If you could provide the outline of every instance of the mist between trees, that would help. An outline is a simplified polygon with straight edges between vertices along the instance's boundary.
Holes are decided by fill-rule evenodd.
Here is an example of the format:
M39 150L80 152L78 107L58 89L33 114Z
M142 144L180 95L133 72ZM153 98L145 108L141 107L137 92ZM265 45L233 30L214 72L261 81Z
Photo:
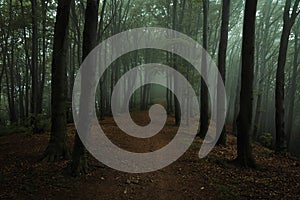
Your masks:
M51 138L44 158L51 161L63 156L67 158L69 153L65 146L66 138L66 123L72 123L72 90L76 74L83 60L96 45L109 37L126 30L139 27L163 27L179 31L199 42L207 51L217 65L225 83L228 102L228 111L225 124L230 126L233 134L238 136L238 142L247 148L251 142L257 142L278 152L288 152L299 155L300 129L300 108L299 73L300 32L299 1L284 0L260 1L253 1L229 0L198 1L194 0L102 0L98 1L92 0L83 1L73 0L44 1L30 0L9 0L0 2L0 35L1 39L0 54L0 123L3 134L9 132L28 131L39 133L51 130ZM209 96L205 85L200 76L187 61L169 52L152 49L144 49L131 52L117 59L105 72L99 83L95 106L99 120L111 116L110 99L114 86L121 76L134 67L149 63L161 63L172 67L185 76L195 90L201 104L199 136L203 137L207 131L210 114ZM168 114L175 117L175 124L180 125L180 108L176 99L170 90L157 85L146 85L135 91L130 101L130 111L147 110L154 102L164 106ZM73 155L74 172L80 173L85 171L85 151L78 137L76 137ZM135 80L128 80L124 85L124 92L136 81L141 81L145 78L137 72ZM157 77L166 77L169 85L176 84L169 74L160 74L158 69ZM218 144L226 145L226 134L224 130ZM246 157L251 156L251 151L246 150ZM245 126L235 124L237 120ZM251 161L246 161L245 165L251 165Z

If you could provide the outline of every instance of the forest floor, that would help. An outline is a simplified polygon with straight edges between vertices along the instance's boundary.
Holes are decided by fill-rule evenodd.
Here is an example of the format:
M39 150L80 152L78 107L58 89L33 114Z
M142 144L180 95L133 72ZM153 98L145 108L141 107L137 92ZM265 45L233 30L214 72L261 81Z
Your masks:
M270 150L257 144L253 145L254 156L259 168L255 169L247 169L236 166L231 162L236 156L236 138L229 133L227 147L215 147L211 153L203 159L198 159L198 154L201 144L201 139L195 139L188 151L179 159L167 167L154 172L141 174L130 174L114 170L106 166L89 156L89 172L86 176L72 177L68 171L69 161L61 161L54 163L39 162L49 140L49 133L37 134L14 133L0 137L0 199L130 199L232 199L300 199L300 159L276 155ZM153 151L167 144L175 136L177 128L173 125L175 120L169 117L163 130L154 137L147 139L135 139L124 134L115 124L113 118L108 118L100 122L102 127L109 138L117 145L128 150L138 152ZM135 121L140 124L147 124L148 116L144 113L136 113L132 115ZM73 143L75 128L73 124L68 124L68 144L71 149Z

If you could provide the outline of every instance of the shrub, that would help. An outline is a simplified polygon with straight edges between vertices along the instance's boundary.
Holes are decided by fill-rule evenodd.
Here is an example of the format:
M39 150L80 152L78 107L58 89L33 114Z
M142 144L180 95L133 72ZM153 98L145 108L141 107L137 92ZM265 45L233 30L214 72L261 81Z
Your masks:
M271 133L267 133L266 132L262 133L259 137L259 143L264 146L268 148L271 148L272 146L272 135Z
M23 133L28 132L28 128L21 126L11 125L9 126L0 126L0 136L3 136L15 133Z
M33 115L29 116L29 117L26 121L27 128L28 127L30 127L32 133L43 133L49 131L50 131L51 125L51 121L49 117L43 114L39 114L35 116Z

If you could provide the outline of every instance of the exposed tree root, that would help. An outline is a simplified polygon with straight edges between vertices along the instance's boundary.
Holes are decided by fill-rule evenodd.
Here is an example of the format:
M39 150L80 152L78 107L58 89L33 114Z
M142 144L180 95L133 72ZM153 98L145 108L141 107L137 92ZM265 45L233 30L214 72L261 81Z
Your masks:
M54 146L56 145L49 144L49 145L43 155L41 159L42 162L54 162L60 160L66 160L70 159L70 154L68 149L65 144L62 148L58 148Z
M87 174L88 172L88 165L85 157L81 157L83 158L76 159L72 161L70 168L71 168L71 172L72 176L76 176L75 177Z

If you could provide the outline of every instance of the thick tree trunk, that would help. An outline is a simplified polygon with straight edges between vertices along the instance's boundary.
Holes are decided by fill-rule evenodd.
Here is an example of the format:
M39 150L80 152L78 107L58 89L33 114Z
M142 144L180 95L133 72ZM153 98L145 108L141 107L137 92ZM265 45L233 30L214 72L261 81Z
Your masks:
M97 25L98 17L98 3L100 3L96 0L87 0L87 4L85 14L85 21L83 35L83 61L85 58L94 47L96 44ZM72 174L76 176L87 173L88 169L87 160L87 153L85 148L77 133L76 132L74 147L72 157L72 162L71 166ZM84 90L86 91L81 91L81 95L80 98L86 98L85 94L89 95L91 91ZM82 110L83 108L81 104L79 110L80 119L84 118L84 116L82 116ZM82 74L82 79L91 79L91 77L86 77L85 73ZM93 106L95 105L91 105L89 106Z
M44 154L44 160L49 161L54 161L62 158L66 159L70 156L66 145L67 131L66 111L67 91L67 84L66 63L67 49L68 27L70 7L71 0L59 0L58 3L56 21L54 31L54 42L52 58L52 69L51 92L51 135L49 144Z
M275 107L276 111L275 115L276 131L276 135L275 152L280 153L286 151L285 137L284 108L284 85L285 73L284 75L287 53L287 51L291 29L299 12L297 11L299 3L299 1L295 1L292 13L290 17L291 0L286 0L283 21L284 19L283 29L281 37L279 54L278 59L278 63L276 75L276 79L275 100Z
M218 57L218 68L223 80L223 81L225 85L226 67L226 55L228 40L228 30L230 10L230 0L223 0L222 3L222 17L221 32L219 48ZM226 130L225 126L224 126L217 144L222 145L226 145ZM219 102L224 98L221 93L218 92L217 100L219 101L218 105L219 105L223 102ZM218 108L218 116L222 116L220 115L225 111Z
M238 155L236 160L241 166L248 167L255 167L255 162L252 155L252 150L250 138L251 124L252 116L253 94L254 63L254 59L255 29L255 23L257 4L257 0L246 0L245 12L243 30L242 58L241 88L240 97L240 107L239 114L237 120L237 151Z

